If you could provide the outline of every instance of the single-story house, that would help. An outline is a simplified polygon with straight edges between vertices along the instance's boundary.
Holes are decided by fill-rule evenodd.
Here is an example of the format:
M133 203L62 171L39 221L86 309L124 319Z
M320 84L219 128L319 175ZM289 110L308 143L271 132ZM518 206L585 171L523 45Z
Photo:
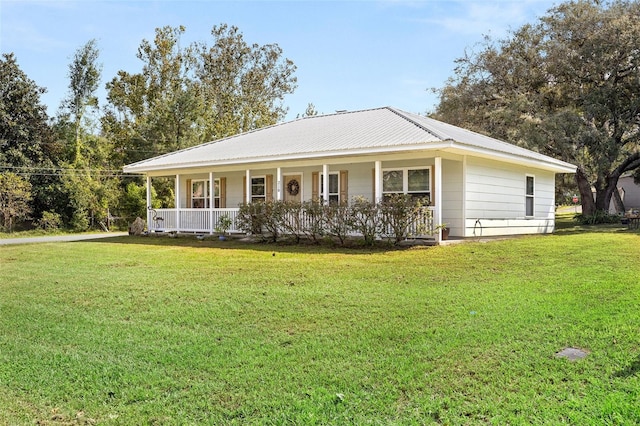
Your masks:
M429 198L433 215L432 224L447 226L452 237L470 237L544 233L553 232L555 224L555 173L575 173L574 165L498 140L429 118L389 107L306 117L192 147L125 166L124 172L145 174L147 179L147 204L151 207L151 184L154 177L175 177L175 208L150 211L147 218L148 228L186 232L213 232L218 218L224 214L233 216L241 203L274 200L347 202L357 195L378 202L389 194L402 193ZM437 240L442 236L439 231L434 235Z

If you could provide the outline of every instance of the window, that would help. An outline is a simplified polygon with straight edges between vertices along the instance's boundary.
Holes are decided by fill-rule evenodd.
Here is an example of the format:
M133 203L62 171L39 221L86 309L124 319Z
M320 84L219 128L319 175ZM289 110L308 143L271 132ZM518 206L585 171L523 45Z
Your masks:
M191 204L192 208L209 208L209 188L208 181L204 180L193 180L192 183L191 200Z
M193 180L191 186L191 204L192 208L210 208L210 199L209 180ZM220 208L220 179L214 179L214 208Z
M328 199L330 203L336 203L336 204L340 202L340 198L339 189L340 188L339 181L339 172L329 173L329 188ZM320 174L320 197L324 200L324 181L323 176L324 175Z
M251 177L251 202L266 202L266 192L265 177Z
M530 217L534 217L534 192L535 184L533 176L526 176L526 184L525 207L525 216Z
M407 168L406 169L388 170L384 170L382 174L382 183L383 197L387 197L392 194L407 194L415 197L431 199L430 189L431 185L430 178L430 168L411 169Z

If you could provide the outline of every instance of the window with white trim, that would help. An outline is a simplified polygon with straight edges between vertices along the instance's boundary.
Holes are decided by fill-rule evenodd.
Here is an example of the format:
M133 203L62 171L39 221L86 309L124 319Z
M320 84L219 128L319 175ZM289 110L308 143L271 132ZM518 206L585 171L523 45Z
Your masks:
M430 168L409 168L382 170L382 186L383 198L390 196L392 194L407 194L419 198L431 199L431 177Z
M340 192L339 172L330 172L328 177L329 177L329 185L328 199L330 203L340 203ZM324 181L323 174L320 174L320 197L324 200Z
M210 208L210 195L209 180L193 180L191 184L191 204L192 208ZM214 208L220 208L220 179L214 179Z
M535 181L534 176L526 176L526 180L525 203L525 217L533 217L535 214L534 208L535 204L534 200L535 194Z
M251 202L266 202L266 188L265 177L251 177Z

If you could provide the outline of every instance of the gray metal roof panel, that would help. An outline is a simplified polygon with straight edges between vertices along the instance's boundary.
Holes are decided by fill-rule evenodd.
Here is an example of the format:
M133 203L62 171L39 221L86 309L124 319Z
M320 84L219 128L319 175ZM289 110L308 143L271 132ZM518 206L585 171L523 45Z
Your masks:
M146 171L195 165L264 160L273 160L282 157L313 155L384 148L407 147L445 141L450 141L484 150L495 151L542 161L554 160L549 157L482 135L425 117L385 107L374 109L318 116L306 117L218 140L125 166L125 171Z

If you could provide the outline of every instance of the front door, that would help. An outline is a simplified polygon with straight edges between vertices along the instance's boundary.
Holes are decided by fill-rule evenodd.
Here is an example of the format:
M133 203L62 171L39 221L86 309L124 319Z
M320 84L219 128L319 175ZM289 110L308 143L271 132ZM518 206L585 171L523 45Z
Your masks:
M283 187L284 197L284 201L288 201L301 202L302 196L302 175L288 175L284 177L283 181L284 189Z

